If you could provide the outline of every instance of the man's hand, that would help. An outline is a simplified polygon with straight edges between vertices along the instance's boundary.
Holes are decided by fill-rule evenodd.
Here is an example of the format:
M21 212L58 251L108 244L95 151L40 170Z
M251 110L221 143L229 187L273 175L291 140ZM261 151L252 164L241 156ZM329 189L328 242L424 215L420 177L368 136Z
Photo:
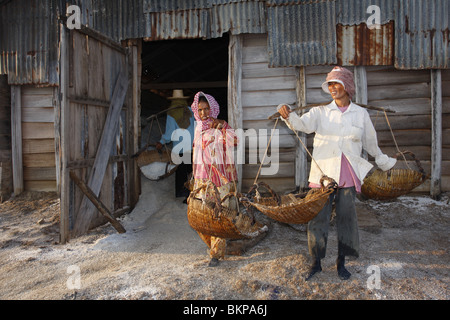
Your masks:
M284 105L277 111L281 114L280 115L285 119L288 119L289 118L289 114L292 112L290 108L288 106Z
M161 149L162 151L163 145L159 142L157 142L156 145L156 149L160 151Z

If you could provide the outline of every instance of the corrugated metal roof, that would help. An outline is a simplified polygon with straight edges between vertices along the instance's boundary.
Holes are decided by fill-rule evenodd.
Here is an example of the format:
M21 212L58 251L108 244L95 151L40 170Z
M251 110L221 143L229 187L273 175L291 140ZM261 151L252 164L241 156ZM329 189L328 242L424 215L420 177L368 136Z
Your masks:
M281 67L307 65L317 65L336 64L336 12L335 1L303 1L271 0L268 3L267 13L268 17L268 39L269 66L274 67Z
M190 0L183 2L172 0L167 1L161 0L144 0L144 8L146 15L147 22L146 35L146 40L184 39L189 38L215 38L220 37L225 33L229 31L234 34L249 33L266 33L265 2L257 0L236 0L232 1L218 0Z
M146 28L146 21L143 9L143 4L145 0L121 0L115 1L93 0L71 0L70 2L63 0L58 0L61 2L60 11L60 15L65 15L67 6L72 5L76 5L80 7L81 11L81 24L86 25L95 30L117 41L133 38L140 38L145 36Z
M397 5L398 0L340 0L336 2L336 23L344 25L358 25L366 22L372 15L377 13L372 10L367 10L372 6L377 6L379 9L380 19L379 23L383 25L391 21L395 20L395 11L394 9Z
M247 33L268 33L269 65L275 67L336 64L338 60L336 26L360 26L372 15L366 11L371 4L380 7L380 23L384 25L395 19L395 66L400 69L449 68L449 0L234 0L118 0L114 1L94 0L16 0L1 2L0 11L0 74L8 73L9 84L37 84L58 85L58 14L65 15L66 6L71 4L78 5L82 11L82 23L117 41L133 38L143 38L150 40L197 38L217 38L227 31L234 34ZM358 29L347 29L344 41L351 41L351 33ZM383 29L383 35L377 35L385 39L387 35ZM351 62L350 52L345 60Z
M399 0L399 6L397 10L395 40L396 44L395 59L395 67L399 69L417 69L446 68L450 68L449 59L449 19L450 5L448 0Z
M58 82L57 70L58 62L58 32L55 27L56 15L56 0L36 0L31 2L27 0L15 0L7 3L0 7L0 19L2 26L0 29L0 74L8 74L8 81L12 84L41 84L56 85Z

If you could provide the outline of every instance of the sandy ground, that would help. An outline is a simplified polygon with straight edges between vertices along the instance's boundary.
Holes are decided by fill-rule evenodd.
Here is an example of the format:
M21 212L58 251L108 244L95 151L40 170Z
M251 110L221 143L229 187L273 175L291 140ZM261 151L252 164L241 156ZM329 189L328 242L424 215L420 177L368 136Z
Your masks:
M186 206L181 199L173 196L174 176L155 183L142 177L142 194L135 210L120 220L128 232L119 235L111 225L102 226L64 245L58 244L58 221L59 201L54 194L27 193L0 205L0 300L39 299L43 300L64 299L112 299L199 300L248 299L257 300L332 299L395 300L400 299L449 300L449 226L450 216L449 195L444 195L441 201L435 201L426 196L407 196L390 202L358 201L359 226L361 246L360 258L346 263L353 276L345 282L338 278L335 267L337 248L335 227L332 220L327 255L323 262L323 272L307 283L303 280L309 264L305 226L280 224L263 216L259 218L270 226L269 235L241 256L228 256L215 268L207 267L208 259L206 246L187 223Z

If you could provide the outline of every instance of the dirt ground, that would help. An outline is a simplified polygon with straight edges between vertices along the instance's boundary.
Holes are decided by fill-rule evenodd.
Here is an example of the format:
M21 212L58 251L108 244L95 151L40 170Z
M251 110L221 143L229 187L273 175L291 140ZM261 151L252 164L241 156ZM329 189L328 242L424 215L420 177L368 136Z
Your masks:
M343 281L337 277L335 262L337 251L336 230L332 220L327 255L323 262L323 271L308 283L303 280L309 264L305 225L288 225L275 222L260 215L260 220L268 224L270 231L264 239L240 256L228 256L215 268L207 267L208 257L206 246L188 224L183 199L173 197L174 176L155 183L142 177L142 194L134 211L120 219L127 232L120 235L108 224L91 231L86 235L63 245L59 244L59 200L53 193L27 193L0 204L0 299L4 300L119 299L180 300L301 300L305 299L324 300L410 300L449 300L449 226L450 216L449 195L445 193L440 201L435 201L426 196L406 196L390 202L358 201L360 244L360 258L347 262L348 270L353 274L349 280Z

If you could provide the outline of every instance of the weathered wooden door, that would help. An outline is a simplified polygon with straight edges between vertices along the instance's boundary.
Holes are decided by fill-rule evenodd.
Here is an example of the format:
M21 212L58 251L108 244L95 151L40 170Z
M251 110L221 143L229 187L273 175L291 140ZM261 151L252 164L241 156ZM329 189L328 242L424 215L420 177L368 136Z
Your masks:
M133 55L131 50L92 30L84 27L79 30L69 30L61 24L61 40L59 113L56 118L60 129L59 146L60 161L61 233L61 242L66 242L71 238L83 235L90 229L108 221L97 209L94 205L74 182L74 178L81 180L97 197L114 217L134 207L139 195L139 176L132 156L137 148L136 132L138 107L133 98Z

